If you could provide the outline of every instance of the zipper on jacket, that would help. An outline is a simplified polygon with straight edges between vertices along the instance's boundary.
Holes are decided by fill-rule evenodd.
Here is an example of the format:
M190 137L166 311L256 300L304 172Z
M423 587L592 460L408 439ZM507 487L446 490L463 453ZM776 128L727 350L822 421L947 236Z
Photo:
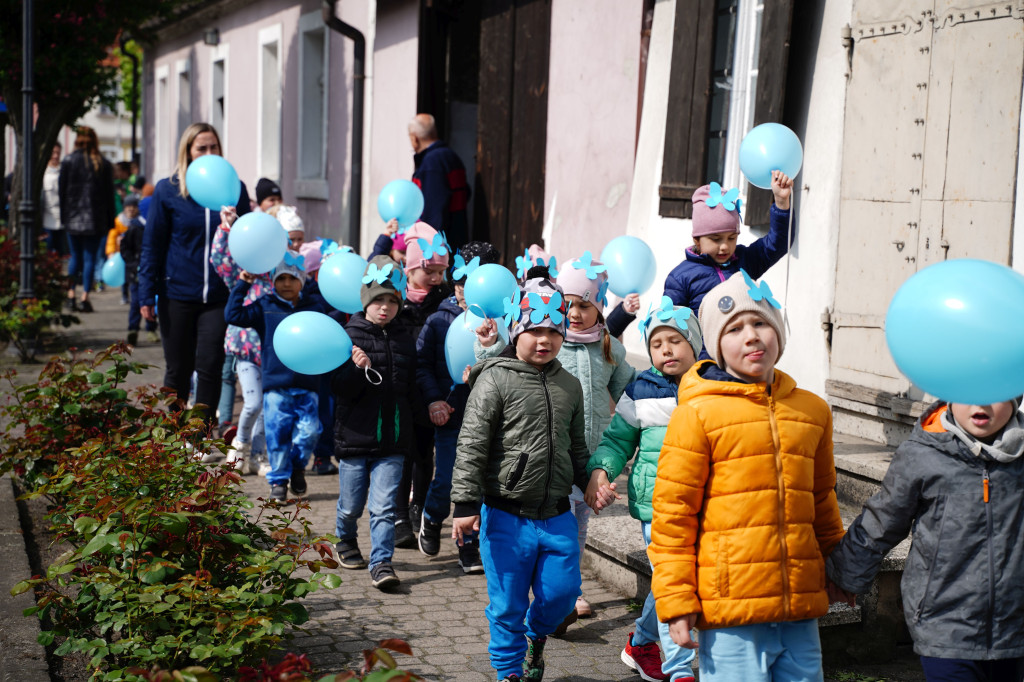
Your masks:
M986 647L991 650L993 643L993 628L992 624L995 611L995 593L994 586L995 582L993 548L993 525L990 501L990 480L987 462L983 467L983 496L986 519L986 541L988 557L988 571L989 575L988 598L989 616L985 619L986 625Z
M724 275L724 274L720 268L716 265L713 267L720 278L721 282L725 282L727 278Z
M381 327L385 343L385 349L387 361L387 374L388 390L385 395L392 397L392 408L394 412L394 418L397 425L398 418L397 402L393 398L393 392L392 379L393 373L392 369L393 359L388 334L385 327ZM397 447L397 429L392 429L393 446Z
M205 209L206 225L204 236L205 243L204 252L203 266L204 279L202 300L204 304L207 303L209 284L210 239L210 219L211 213L210 209Z
M785 517L785 495L783 469L781 453L781 442L775 412L775 404L774 399L769 392L767 396L769 414L778 480L777 494L778 498L778 527L780 536L782 571L783 603L783 620L788 620L789 614L790 587L788 569L788 547L786 538ZM770 384L766 390L771 391Z
M548 494L550 487L555 450L553 436L553 428L552 403L546 380L546 373L540 370L540 374L547 407L546 413L547 419L548 448L547 469L547 478L545 486L545 490L541 506L538 510L539 513L546 508L548 503Z

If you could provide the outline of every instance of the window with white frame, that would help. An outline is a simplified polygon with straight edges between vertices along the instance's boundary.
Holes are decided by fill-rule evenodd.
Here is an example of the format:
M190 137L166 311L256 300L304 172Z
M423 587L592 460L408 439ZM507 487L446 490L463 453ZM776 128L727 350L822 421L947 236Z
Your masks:
M227 101L228 45L219 45L212 50L211 79L210 112L209 121L219 133L222 154L227 154L228 139L227 122Z
M192 122L192 91L190 65L189 60L180 60L176 63L177 83L177 138L181 137L185 130Z
M154 131L155 153L153 161L153 170L154 178L161 178L165 176L169 167L169 142L172 131L170 111L169 67L165 64L155 68L155 77L156 83L154 107L155 111L155 127Z
M736 20L736 34L731 82L731 92L728 119L728 135L721 177L723 186L727 188L739 187L745 204L748 185L742 177L739 167L739 145L753 126L755 97L757 86L761 23L764 10L764 0L740 0Z
M327 121L328 97L328 34L319 12L313 12L300 17L298 41L299 61L299 115L296 196L326 200L329 196L326 177Z
M259 47L258 60L258 96L259 106L257 143L258 147L258 172L260 176L280 181L281 135L281 25L277 24L260 30L258 42Z

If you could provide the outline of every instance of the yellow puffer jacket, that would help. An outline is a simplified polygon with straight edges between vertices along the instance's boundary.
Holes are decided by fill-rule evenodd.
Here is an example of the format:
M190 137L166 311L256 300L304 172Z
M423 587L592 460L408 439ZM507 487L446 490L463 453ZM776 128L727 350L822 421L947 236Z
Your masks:
M794 379L776 369L770 395L764 385L712 379L727 377L709 360L693 366L681 380L678 405L671 418L660 457L653 497L652 542L647 550L654 566L653 589L661 621L699 612L698 628L712 628L797 620L822 616L828 611L824 560L844 534L834 487L836 480L833 458L832 419L828 405L815 394L797 388Z

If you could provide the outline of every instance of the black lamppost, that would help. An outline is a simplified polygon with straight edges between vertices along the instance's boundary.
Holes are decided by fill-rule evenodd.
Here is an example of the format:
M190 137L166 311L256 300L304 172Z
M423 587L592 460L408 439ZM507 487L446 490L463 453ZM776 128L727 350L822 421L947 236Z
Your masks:
M19 210L21 223L20 277L18 299L28 299L36 297L33 289L34 269L34 253L35 249L34 226L36 209L34 200L33 165L33 153L34 149L33 132L34 125L33 106L33 0L23 0L23 103L22 145L23 161L22 194Z
M122 55L126 57L132 61L132 75L131 96L130 101L132 121L131 144L131 161L137 161L137 120L138 96L139 60L135 54L127 50L127 45L129 38L122 34L119 41Z

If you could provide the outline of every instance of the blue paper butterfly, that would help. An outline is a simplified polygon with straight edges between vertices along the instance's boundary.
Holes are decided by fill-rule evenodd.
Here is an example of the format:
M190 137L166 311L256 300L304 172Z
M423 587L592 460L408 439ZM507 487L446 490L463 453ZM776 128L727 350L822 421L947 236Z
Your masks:
M705 201L706 205L711 209L720 204L728 211L738 210L740 204L738 188L733 188L724 193L722 187L716 182L711 182L709 190L709 196Z
M452 275L452 279L456 281L467 278L480 266L480 257L476 256L466 263L462 254L456 254L454 258L454 266Z
M558 278L558 272L556 268L557 264L556 258L553 256L551 256L550 261L546 264L549 274L551 278ZM536 265L544 267L545 263L543 258L538 257Z
M525 279L527 271L532 267L533 263L528 250L524 250L523 256L515 258L515 263L517 267L517 277L520 279Z
M781 306L773 296L771 289L766 281L762 281L758 283L753 280L745 270L741 268L740 271L742 273L746 283L749 287L748 294L754 302L764 300L777 309L781 309Z
M542 322L545 317L550 318L554 324L558 325L562 323L564 319L562 294L556 291L549 298L545 303L541 294L534 292L527 293L527 299L529 306L532 310L529 320L534 324L538 324Z
M286 252L282 263L286 266L292 266L304 272L305 272L305 262L303 257L299 254L294 254L290 252Z
M607 279L599 286L596 298L596 302L600 303L602 305L607 305L607 292L609 287L609 283Z
M389 278L396 290L404 300L407 284L407 278L404 272L401 268L394 268ZM392 266L389 265L384 268L390 267Z
M677 310L673 302L668 296L663 296L661 300L661 305L655 312L658 319L664 321L674 318L677 326L684 331L687 327L687 320L691 317L692 313L691 308L684 306L680 306Z
M371 263L361 281L364 284L369 284L374 281L381 285L387 279L394 268L392 263L387 264L382 268L378 268L377 263Z
M638 322L638 329L646 340L647 330L653 319L652 310L653 312L653 304L650 304L647 312L644 318Z
M518 318L520 311L521 294L519 289L516 290L511 298L507 297L503 299L503 308L504 312L503 319L506 326L510 328Z
M336 253L353 252L352 247L345 245L340 245L332 240L325 240L321 245L320 250L323 258Z
M435 254L444 256L448 254L448 246L442 233L436 233L431 242L427 242L424 238L417 238L416 242L423 253L423 258L428 260L432 258Z
M598 274L607 270L606 266L602 264L598 265L593 265L593 256L589 250L584 252L580 258L572 263L572 268L585 270L587 278L592 280L596 279Z

